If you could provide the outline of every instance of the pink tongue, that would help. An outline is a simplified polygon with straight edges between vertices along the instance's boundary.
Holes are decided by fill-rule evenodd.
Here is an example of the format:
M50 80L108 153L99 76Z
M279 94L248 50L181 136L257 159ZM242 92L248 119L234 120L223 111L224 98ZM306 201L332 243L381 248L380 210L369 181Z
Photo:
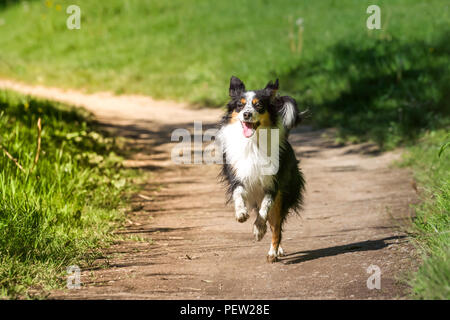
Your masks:
M251 123L243 122L243 133L246 138L249 138L253 133L253 124Z

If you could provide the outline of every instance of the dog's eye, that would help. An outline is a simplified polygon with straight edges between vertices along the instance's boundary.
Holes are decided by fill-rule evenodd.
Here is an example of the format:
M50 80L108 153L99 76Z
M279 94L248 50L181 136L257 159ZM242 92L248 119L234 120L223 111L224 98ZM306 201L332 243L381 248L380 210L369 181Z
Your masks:
M241 99L238 101L237 101L236 105L236 109L238 112L243 108L246 103L246 99L243 98Z
M256 99L255 98L252 102L255 109L259 111L263 109L263 104L261 103L262 102Z
M262 107L262 104L260 100L256 98L255 97L252 101L253 106L257 109Z

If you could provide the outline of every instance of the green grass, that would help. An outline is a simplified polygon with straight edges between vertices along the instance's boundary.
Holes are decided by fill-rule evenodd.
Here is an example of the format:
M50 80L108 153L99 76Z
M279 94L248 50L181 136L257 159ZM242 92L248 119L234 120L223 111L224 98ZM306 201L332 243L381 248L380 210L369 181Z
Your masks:
M122 168L118 145L110 138L97 131L87 114L69 107L0 90L0 143L18 162L24 168L24 172L0 150L0 298L10 298L39 296L48 289L64 286L64 272L68 266L76 264L82 267L96 257L97 249L106 245L116 238L109 233L123 218L124 192L130 189L129 182L133 175L131 171ZM39 116L42 120L42 136L40 158L32 171L36 150L38 131L36 124Z
M450 299L450 154L449 150L444 150L439 158L438 154L442 145L450 140L450 134L444 130L430 132L423 136L417 145L410 148L402 165L411 166L414 170L416 178L423 190L421 196L423 201L416 209L417 216L414 222L415 240L423 256L423 263L411 281L413 292L413 297L424 299Z
M14 2L0 10L0 49L0 75L33 83L98 90L111 90L118 93L142 93L158 98L169 98L214 106L223 105L227 99L228 82L231 75L237 75L246 82L248 88L261 88L270 79L280 77L281 91L297 98L301 108L309 107L312 112L312 121L319 126L333 126L339 128L341 138L354 141L373 140L387 149L416 138L425 129L439 128L449 123L449 55L450 15L447 0L415 0L375 1L381 8L382 31L366 29L367 8L373 1L348 0L298 1L239 0L223 1L189 0L154 1L120 0L99 1L83 0L40 1ZM67 30L65 8L70 4L79 4L82 13L81 30ZM291 43L297 46L297 27L293 22L301 16L304 22L302 51L291 50Z

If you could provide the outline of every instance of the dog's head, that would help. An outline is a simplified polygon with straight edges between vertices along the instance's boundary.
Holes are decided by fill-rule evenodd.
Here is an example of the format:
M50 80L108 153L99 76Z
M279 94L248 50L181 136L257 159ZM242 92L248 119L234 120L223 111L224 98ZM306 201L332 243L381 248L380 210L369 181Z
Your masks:
M274 83L271 81L267 84L265 88L260 90L246 91L244 83L239 78L232 76L230 82L229 93L231 100L228 104L228 112L230 115L230 123L238 121L242 124L243 134L246 138L251 138L258 128L266 128L275 125L277 115L277 111L272 102L275 96L279 86L278 79Z

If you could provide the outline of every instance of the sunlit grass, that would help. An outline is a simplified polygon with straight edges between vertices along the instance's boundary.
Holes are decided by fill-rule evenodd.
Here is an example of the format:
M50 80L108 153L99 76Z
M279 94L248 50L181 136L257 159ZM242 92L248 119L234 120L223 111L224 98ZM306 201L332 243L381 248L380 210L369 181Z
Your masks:
M439 157L441 146L448 140L448 130L442 130L426 134L416 146L409 148L409 152L405 158L403 165L412 166L420 187L423 202L415 208L417 216L414 222L416 243L424 260L418 271L411 280L414 297L425 299L450 299L450 154L449 150L444 150Z
M84 263L90 256L95 255L95 249L105 245L114 239L109 233L123 217L123 199L124 191L129 189L129 182L133 172L122 169L118 148L112 139L97 131L89 119L89 115L62 105L34 99L5 91L0 91L0 142L3 149L0 153L0 293L3 297L14 297L26 295L31 292L38 293L43 289L62 285L59 277L68 265ZM39 117L42 121L42 136L40 156L35 166L38 130L36 125ZM6 156L4 149L24 168L20 170L16 163Z

